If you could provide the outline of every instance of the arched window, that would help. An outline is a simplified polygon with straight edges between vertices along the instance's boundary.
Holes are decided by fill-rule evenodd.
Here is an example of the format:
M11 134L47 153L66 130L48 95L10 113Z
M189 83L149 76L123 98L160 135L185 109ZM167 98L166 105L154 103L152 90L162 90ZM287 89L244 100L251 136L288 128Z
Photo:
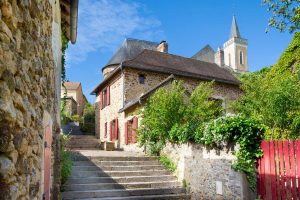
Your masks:
M229 62L229 66L231 66L231 54L229 52L228 56Z
M240 63L241 65L244 64L243 56L243 52L241 50L240 53Z

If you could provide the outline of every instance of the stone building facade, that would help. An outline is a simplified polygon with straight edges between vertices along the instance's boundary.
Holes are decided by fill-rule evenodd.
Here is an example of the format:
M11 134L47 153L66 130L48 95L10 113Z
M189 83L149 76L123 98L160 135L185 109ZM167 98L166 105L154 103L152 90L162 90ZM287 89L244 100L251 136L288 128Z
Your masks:
M239 86L239 81L232 75L230 71L213 63L200 61L196 59L182 57L170 54L167 52L161 52L160 49L168 50L165 48L159 48L163 45L166 45L166 41L160 44L141 40L128 39L103 69L104 79L92 92L96 97L96 136L102 141L113 142L116 148L131 151L140 151L136 144L136 129L142 119L137 115L137 109L142 107L148 97L160 87L164 87L174 80L182 80L186 88L191 92L202 81L215 81L214 85L215 91L214 98L221 99L225 104L229 101L238 98L241 93Z
M78 114L76 115L82 116L83 114L84 109L85 105L87 102L87 100L84 94L83 93L82 86L80 82L65 82L64 85L64 87L61 87L61 94L60 94L62 99L66 98L67 104L69 106L66 106L66 111L72 115ZM76 106L76 111L74 112L73 106ZM77 105L74 105L74 101L75 103Z
M39 1L35 0L28 1L2 0L0 4L0 193L1 199L51 199L59 199L60 172L59 141L60 128L59 105L60 98L61 50L61 30L65 27L67 36L74 43L76 38L77 10L78 1L54 0ZM70 15L74 17L71 23ZM49 179L51 173L53 178ZM54 158L51 160L51 153Z

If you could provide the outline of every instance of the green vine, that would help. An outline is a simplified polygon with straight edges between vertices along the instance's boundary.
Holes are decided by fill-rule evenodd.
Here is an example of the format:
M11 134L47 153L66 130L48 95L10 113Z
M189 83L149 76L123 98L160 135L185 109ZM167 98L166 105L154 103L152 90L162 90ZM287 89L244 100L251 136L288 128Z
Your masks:
M63 113L65 109L66 105L66 101L65 101L67 94L67 90L64 84L66 81L66 69L65 64L66 66L65 60L66 62L65 55L66 50L68 47L68 43L69 41L66 35L66 31L64 30L62 30L62 34L61 38L62 44L61 52L62 50L61 65L61 74L62 88L63 86L65 91L64 93L64 97L62 103L61 109L61 113Z
M250 187L254 192L256 188L256 169L257 159L261 157L263 153L262 149L260 148L260 144L263 137L263 133L265 132L265 126L255 119L251 118L247 118L243 116L239 115L228 115L217 119L212 121L205 126L201 132L197 132L195 139L197 143L203 144L207 146L208 148L219 149L229 148L233 145L238 144L239 146L234 152L237 159L234 162L232 166L234 170L246 173L246 175L250 185Z

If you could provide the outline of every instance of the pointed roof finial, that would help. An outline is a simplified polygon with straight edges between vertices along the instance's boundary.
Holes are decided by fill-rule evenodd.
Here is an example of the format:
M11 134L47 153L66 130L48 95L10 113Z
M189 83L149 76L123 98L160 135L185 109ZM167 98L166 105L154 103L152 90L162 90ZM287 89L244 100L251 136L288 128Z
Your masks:
M239 31L235 17L235 15L233 15L232 23L231 28L230 34L230 38L234 38L235 37L239 38L241 37Z

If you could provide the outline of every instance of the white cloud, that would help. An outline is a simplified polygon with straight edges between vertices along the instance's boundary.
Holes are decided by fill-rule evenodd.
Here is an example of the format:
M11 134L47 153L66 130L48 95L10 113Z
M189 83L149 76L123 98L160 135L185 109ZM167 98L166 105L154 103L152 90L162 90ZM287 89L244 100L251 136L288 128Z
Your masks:
M70 45L67 52L67 61L68 65L84 61L89 53L99 50L103 52L112 51L118 47L124 38L133 35L139 39L156 40L160 40L163 35L161 27L160 21L150 16L148 16L142 13L143 5L125 2L121 0L81 0L79 7L79 17L77 41L75 45Z

